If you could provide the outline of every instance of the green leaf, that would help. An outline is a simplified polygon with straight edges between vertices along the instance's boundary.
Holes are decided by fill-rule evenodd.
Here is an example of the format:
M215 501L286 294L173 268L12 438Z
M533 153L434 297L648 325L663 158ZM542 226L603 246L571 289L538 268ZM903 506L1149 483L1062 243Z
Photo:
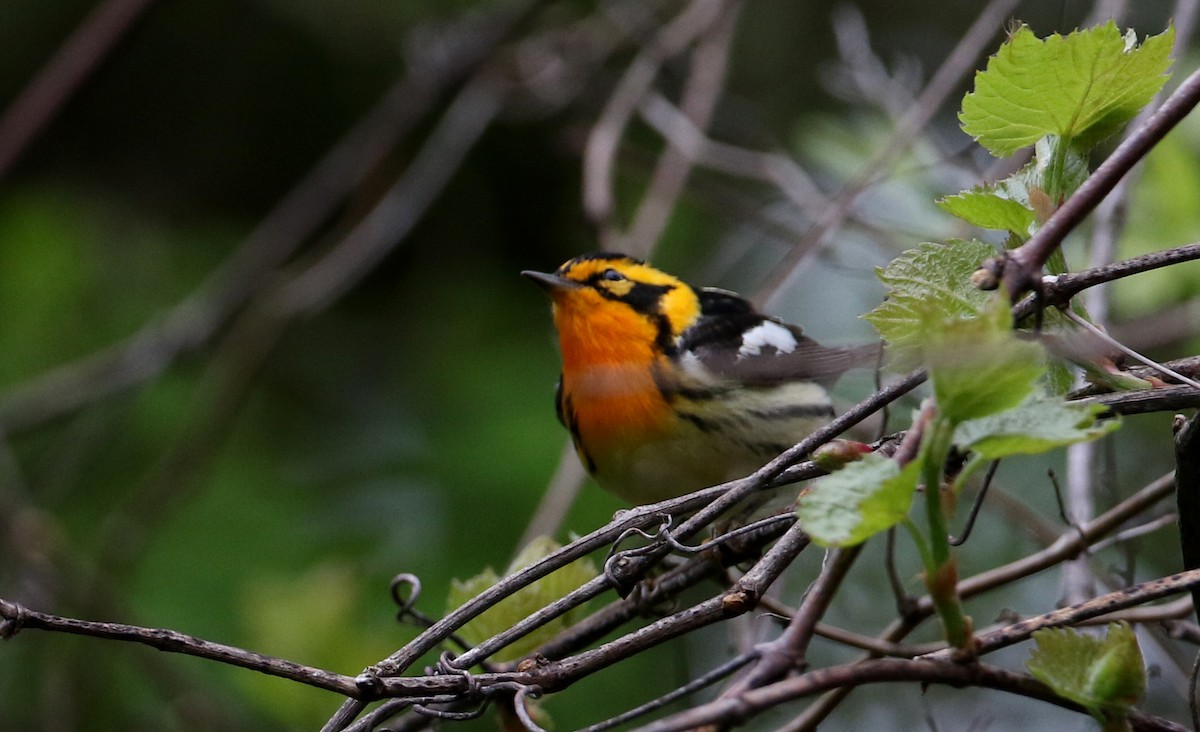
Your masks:
M894 460L871 454L818 481L800 495L797 512L800 523L815 543L825 546L851 546L862 542L871 536L894 526L908 516L921 464L915 460L902 469Z
M937 202L942 209L975 226L986 229L992 229L1012 232L1023 239L1028 237L1030 227L1035 221L1034 213L1027 204L1009 197L1008 192L998 186L983 186L951 196L946 197Z
M598 571L590 560L582 559L552 573L515 592L462 627L458 633L473 646L514 625L536 611L560 599L595 577ZM587 616L586 607L580 606L539 628L498 652L492 657L498 661L517 660L535 650L559 632ZM467 580L453 579L447 598L447 612L452 611L472 598L496 584L501 579L489 566L481 573ZM506 572L507 576L535 563L562 547L551 538L542 536L530 542L513 561Z
M1089 160L1090 148L1067 139L1052 135L1037 140L1034 160L1015 175L1027 191L1035 211L1037 206L1032 199L1041 191L1047 209L1039 219L1042 223L1068 197L1083 184L1090 175Z
M894 259L885 269L877 269L877 276L888 289L887 300L863 317L873 324L887 344L889 358L899 369L911 368L919 359L924 327L930 318L945 320L974 317L984 307L990 296L971 283L971 276L985 259L996 254L994 247L976 240L955 240L946 244L924 243Z
M1036 382L1046 371L1042 348L1038 344L1018 339L1011 330L1010 310L1005 299L997 297L978 318L938 323L934 321L926 323L926 360L940 416L955 425L1012 408L1024 401L1033 391Z
M1126 623L1110 624L1105 639L1083 634L1069 628L1042 629L1033 634L1036 646L1026 664L1031 673L1061 696L1079 703L1100 720L1123 716L1144 692L1146 679L1142 657L1134 631Z
M1096 416L1105 409L1100 405L1087 405L1071 404L1059 399L1036 396L1011 409L959 423L953 435L954 444L962 449L969 449L987 461L1019 454L1036 454L1067 445L1099 438L1117 429L1121 425L1117 419L1098 421Z
M964 131L997 156L1007 156L1051 134L1088 147L1119 130L1151 100L1164 84L1175 29L1148 38L1138 47L1132 34L1123 36L1112 21L1102 26L1039 40L1027 26L1017 29L989 61L985 70L976 74L974 91L964 98L960 119Z

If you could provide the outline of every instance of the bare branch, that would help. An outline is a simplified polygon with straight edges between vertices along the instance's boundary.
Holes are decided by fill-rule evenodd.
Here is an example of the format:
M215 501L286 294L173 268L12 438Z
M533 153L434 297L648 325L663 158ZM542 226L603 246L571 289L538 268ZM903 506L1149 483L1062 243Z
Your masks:
M1028 291L1039 289L1042 268L1048 257L1116 185L1121 178L1138 162L1181 120L1200 102L1200 70L1192 73L1145 123L1125 139L1068 200L1063 203L1024 245L1006 252L999 265L1008 291L1013 300Z
M757 647L758 662L752 671L722 693L721 697L736 697L745 691L776 681L794 668L805 666L805 656L817 624L862 548L862 544L833 551L827 554L822 570L805 595L804 599L785 630L775 641Z
M1017 4L1016 0L991 0L965 33L896 126L887 143L861 170L856 179L848 183L822 215L775 269L775 275L756 293L755 302L761 306L783 288L810 254L821 247L831 232L843 222L857 198L876 180L891 167L956 88L960 79L971 71L985 40L998 32Z
M1190 386L1181 385L1146 390L1114 393L1076 399L1071 403L1086 404L1104 404L1110 413L1127 415L1167 411L1171 412L1183 409L1200 407L1200 391Z
M68 100L81 86L150 6L153 0L105 0L96 6L63 43L52 58L25 87L0 118L0 181L6 176L31 143L49 124Z
M623 132L641 100L651 87L662 64L667 60L678 55L719 20L726 7L724 0L692 0L685 9L659 32L628 67L589 135L584 154L583 176L583 204L585 212L600 233L601 243L608 247L608 233L614 206L613 187L616 153Z
M976 636L977 647L981 655L1027 640L1036 631L1043 628L1074 625L1090 619L1147 603L1200 586L1200 569L1193 569L1167 577L1153 580L1095 597L1083 602L1016 623L995 631ZM951 660L953 648L933 653L928 658L942 660Z
M737 725L783 703L832 689L853 687L874 683L901 681L926 684L939 683L957 686L975 686L1006 691L1082 712L1082 707L1055 695L1049 688L1031 677L984 664L963 664L951 661L880 659L820 669L768 686L746 692L735 698L723 698L688 710L639 728L636 732L674 732L714 725ZM1163 719L1133 712L1129 718L1135 730L1170 730L1174 732L1184 732L1185 728Z
M958 594L965 599L1051 567L1064 560L1076 556L1088 546L1114 530L1129 519L1169 496L1173 489L1172 475L1168 474L1151 483L1086 525L1062 535L1044 550L1007 564L962 580L958 584ZM849 688L839 688L830 691L796 718L788 728L792 732L814 729L849 693ZM924 596L915 603L911 613L891 623L880 635L880 639L888 643L896 643L903 639L925 619L933 615L933 606L930 597ZM867 657L876 657L875 652Z
M1200 242L1198 242L1142 255L1118 262L1078 272L1045 277L1041 279L1040 289L1046 305L1061 305L1069 301L1071 297L1089 287L1151 270L1200 259ZM1032 313L1033 302L1029 297L1018 303L1017 316L1024 317Z
M480 17L473 16L444 32L447 43L454 42L456 54L442 55L436 43L424 44L430 58L414 58L414 71L395 83L366 115L283 197L231 255L196 291L125 340L69 364L63 365L0 394L0 423L9 434L46 423L131 386L151 380L163 372L175 359L208 343L246 302L263 290L268 273L280 266L314 233L344 199L396 144L429 112L444 90L455 84L491 55L513 26L536 5L536 0L522 0L510 8Z
M1028 576L1053 566L1062 560L1070 558L1113 531L1130 518L1169 496L1173 489L1172 475L1168 474L1151 483L1088 523L1063 534L1051 546L1021 559L961 580L958 585L960 595L966 598L997 587L1019 578ZM926 596L917 603L922 614L932 612L932 603Z
M828 202L826 197L800 165L784 153L749 150L710 139L689 120L687 116L660 94L649 94L638 107L642 118L670 143L672 149L684 156L691 162L730 175L762 181L776 187L794 204L808 215L816 217Z
M143 627L114 623L88 621L62 617L28 609L16 603L0 599L0 638L8 639L23 629L38 629L143 644L159 650L189 655L257 671L350 696L358 696L360 692L353 678L230 646L204 640L171 630Z
M729 3L718 19L701 37L692 54L692 67L682 94L681 109L689 123L700 130L708 126L723 87L734 35L742 4L738 1ZM691 171L692 161L673 147L668 147L659 158L633 220L627 231L617 236L613 244L616 249L644 257L652 251L668 222Z
M735 657L677 689L651 702L644 704L603 722L580 729L576 732L602 732L659 709L679 699L686 697L727 677L751 661L753 657L747 653Z

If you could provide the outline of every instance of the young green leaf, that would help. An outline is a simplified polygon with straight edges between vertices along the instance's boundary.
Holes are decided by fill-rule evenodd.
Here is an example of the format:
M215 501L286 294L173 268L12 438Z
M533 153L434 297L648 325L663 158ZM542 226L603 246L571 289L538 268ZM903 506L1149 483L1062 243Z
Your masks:
M1122 128L1163 86L1174 36L1173 28L1145 40L1139 47L1133 34L1122 35L1112 21L1102 26L1039 40L1027 26L1017 29L989 61L985 70L976 74L974 91L965 97L960 118L964 130L995 155L1007 156L1052 134L1087 148Z
M1038 344L1018 339L1011 330L1011 315L1005 299L997 298L976 319L945 322L928 321L924 329L926 360L940 416L955 425L1004 411L1021 403L1032 393L1036 382L1046 371L1042 349Z
M888 356L898 368L910 368L918 362L923 335L922 330L930 317L942 320L974 317L984 306L990 295L971 284L971 276L979 267L983 260L997 253L992 246L976 240L955 240L946 244L924 243L895 259L885 268L877 270L877 275L888 289L887 300L863 317L874 325L888 345Z
M1035 222L1034 212L1027 204L1009 197L1006 191L994 186L984 186L943 198L937 202L942 209L967 222L980 228L1008 231L1023 239L1028 238L1030 226Z
M461 628L459 633L463 639L472 644L477 644L510 627L534 612L560 599L596 576L597 572L593 562L586 560L579 560L532 583L499 602ZM581 605L527 635L495 654L494 659L498 661L510 661L523 657L547 641L560 631L586 617L586 608ZM453 579L447 598L448 613L501 580L489 566L483 572L465 581ZM541 560L561 547L550 537L541 536L531 541L510 564L505 575L510 575Z
M1144 692L1146 679L1142 657L1134 631L1125 623L1109 625L1106 637L1102 639L1079 633L1069 628L1042 629L1033 634L1036 646L1026 664L1031 673L1061 696L1079 703L1098 719L1103 720L1123 716Z
M870 454L815 483L800 495L797 514L802 527L816 543L825 546L852 546L901 522L908 515L919 474L920 462L914 461L902 469L895 461L879 455Z
M1019 178L1031 197L1031 203L1035 209L1044 208L1038 217L1039 222L1043 222L1068 197L1084 183L1090 174L1089 161L1090 147L1068 138L1051 135L1039 139L1036 144L1034 160L1012 177ZM1040 196L1042 200L1035 202L1033 196Z
M1062 201L1081 185L1089 175L1088 151L1071 145L1055 135L1037 140L1034 159L1009 177L939 201L943 209L981 228L1005 230L1014 235L1008 246L1015 246L1027 240L1036 226L1044 223Z
M1119 420L1097 421L1097 415L1104 410L1103 406L1070 404L1059 399L1036 396L1011 409L962 422L956 427L953 438L954 444L964 450L970 450L987 461L1019 454L1035 454L1071 444L1096 439L1120 427Z

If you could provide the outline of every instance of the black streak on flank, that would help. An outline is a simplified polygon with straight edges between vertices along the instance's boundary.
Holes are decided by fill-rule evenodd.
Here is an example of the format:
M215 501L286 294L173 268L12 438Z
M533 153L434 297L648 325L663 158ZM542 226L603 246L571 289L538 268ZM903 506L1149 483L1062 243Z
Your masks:
M719 430L719 425L715 422L703 418L697 415L681 411L677 413L679 417L693 425L703 432L708 433L712 433Z
M722 386L704 387L683 385L678 379L669 377L660 365L656 364L653 373L655 383L662 395L670 402L680 398L695 402L702 402L711 400L729 393L732 388Z
M555 386L555 410L558 421L564 426L569 427L566 417L563 401L563 393L562 380L561 375Z
M767 420L775 420L817 417L830 417L834 415L833 405L823 404L795 404L768 410L754 410L749 413L755 417Z
M587 471L593 474L596 470L596 463L589 453L585 450L581 441L577 415L570 396L561 399L561 380L558 389L559 398L556 402L560 419L569 431L577 451Z

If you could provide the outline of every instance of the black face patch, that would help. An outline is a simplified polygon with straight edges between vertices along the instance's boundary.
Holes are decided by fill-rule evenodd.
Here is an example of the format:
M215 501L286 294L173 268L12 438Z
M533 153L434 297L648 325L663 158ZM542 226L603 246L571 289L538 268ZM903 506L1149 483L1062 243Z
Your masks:
M607 299L623 302L640 312L649 315L659 314L659 300L667 292L673 289L674 285L652 284L640 282L627 276L619 267L605 268L597 268L584 279L575 271L580 264L598 262L611 262L615 265L644 265L642 260L623 254L603 252L598 252L579 256L563 264L555 273L559 276L591 287Z
M654 285L630 280L626 292L620 292L602 283L614 281L604 277L604 272L591 276L586 283L592 285L606 298L626 303L639 312L649 315L656 315L660 313L660 303L662 296L674 288L674 285Z
M637 280L635 273L628 273L627 269L645 265L642 260L622 254L599 252L579 256L563 264L555 273L560 277L589 288L607 300L622 303L652 322L657 330L656 342L659 348L668 355L673 355L676 351L670 322L662 311L662 298L679 285L671 283L650 283ZM603 266L611 261L612 267Z

